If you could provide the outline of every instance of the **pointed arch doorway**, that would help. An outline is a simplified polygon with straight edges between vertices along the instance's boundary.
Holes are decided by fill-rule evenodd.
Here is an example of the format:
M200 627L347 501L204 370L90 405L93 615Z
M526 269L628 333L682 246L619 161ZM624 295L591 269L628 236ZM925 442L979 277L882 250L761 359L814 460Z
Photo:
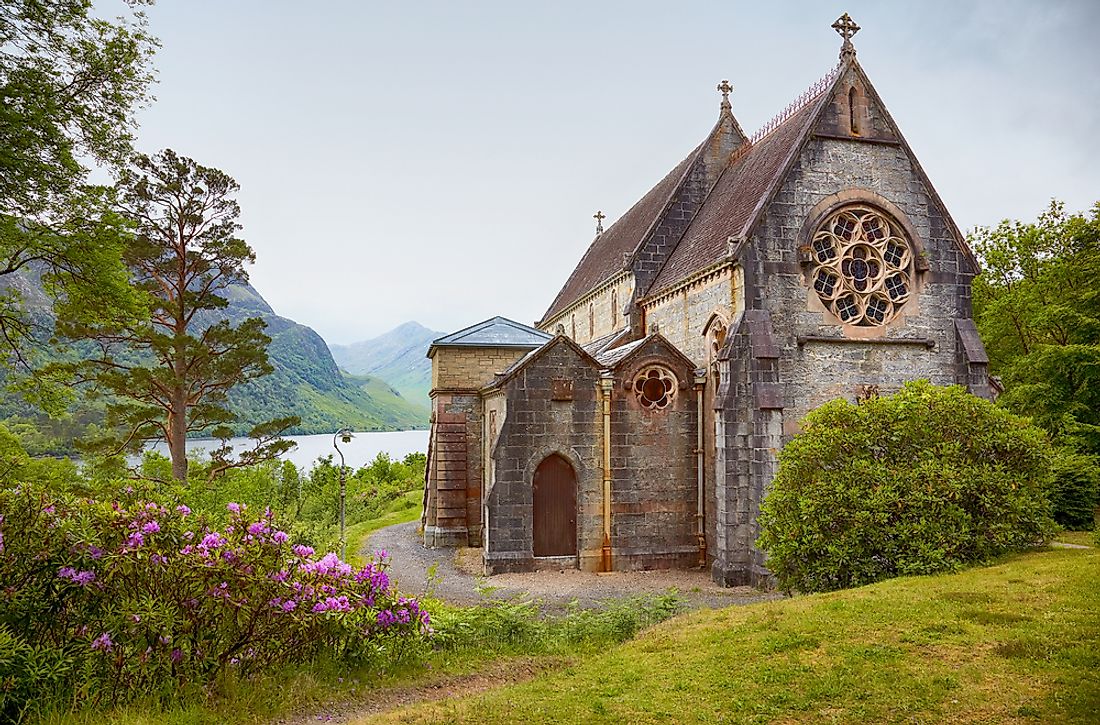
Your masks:
M576 522L577 516L576 497L577 493L576 476L573 468L565 458L558 454L550 454L538 465L533 478L533 553L535 557L552 557L573 556L577 555L577 537Z

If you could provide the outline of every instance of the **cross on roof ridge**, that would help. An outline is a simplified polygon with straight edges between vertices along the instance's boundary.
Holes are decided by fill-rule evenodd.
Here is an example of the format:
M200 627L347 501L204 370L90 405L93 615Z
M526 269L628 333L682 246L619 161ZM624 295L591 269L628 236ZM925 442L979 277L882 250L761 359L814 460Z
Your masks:
M855 48L850 39L861 29L846 11L842 16L835 21L831 26L844 40L840 54L842 60L849 56L853 58L856 54Z

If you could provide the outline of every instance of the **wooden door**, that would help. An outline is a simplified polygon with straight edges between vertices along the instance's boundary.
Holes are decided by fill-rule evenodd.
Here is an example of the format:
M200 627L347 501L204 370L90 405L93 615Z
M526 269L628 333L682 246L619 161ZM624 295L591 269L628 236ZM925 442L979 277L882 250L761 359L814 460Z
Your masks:
M533 483L533 551L535 557L577 555L576 519L576 479L572 466L561 455L553 454L542 461L535 471Z

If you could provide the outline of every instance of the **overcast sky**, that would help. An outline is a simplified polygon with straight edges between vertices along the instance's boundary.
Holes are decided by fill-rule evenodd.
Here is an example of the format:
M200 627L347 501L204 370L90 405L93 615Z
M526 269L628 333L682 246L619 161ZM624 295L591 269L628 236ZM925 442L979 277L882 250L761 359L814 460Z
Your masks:
M730 78L734 111L747 133L755 130L835 64L841 41L829 26L845 10L863 27L854 40L860 61L962 229L1010 218L1033 219L1053 196L1082 211L1100 197L1100 1L804 2L366 2L243 0L161 0L149 13L151 29L159 37L157 102L140 114L139 148L150 153L165 146L229 173L241 184L243 235L259 255L251 280L278 313L313 327L332 344L375 336L409 319L447 332L498 314L528 323L540 317L591 240L596 209L616 219L703 138L718 115L717 81Z

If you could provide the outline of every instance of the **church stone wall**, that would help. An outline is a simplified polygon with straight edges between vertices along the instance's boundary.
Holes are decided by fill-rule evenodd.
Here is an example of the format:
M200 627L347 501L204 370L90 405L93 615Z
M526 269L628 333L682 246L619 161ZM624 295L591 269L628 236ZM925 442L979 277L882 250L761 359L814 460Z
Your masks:
M836 397L855 398L861 386L877 386L882 393L895 392L904 382L924 377L939 386L967 381L958 379L956 318L970 316L969 274L966 256L951 237L945 216L927 190L903 148L897 145L817 138L810 141L768 209L752 240L760 256L755 293L760 307L771 314L782 351L780 374L786 393L788 433L793 433L798 419L818 405ZM825 198L843 193L854 201L879 202L916 235L914 253L923 253L930 271L917 273L917 291L896 319L883 327L861 328L843 325L822 304L811 288L798 259L798 245L805 229L817 222L814 210ZM922 344L886 344L876 341L882 337L932 341L932 347ZM844 337L846 342L799 341L808 336Z
M540 325L540 329L554 335L559 324L564 327L564 334L570 337L579 344L584 345L591 341L625 328L628 323L628 317L622 311L630 304L634 289L633 277L629 273L592 296L587 296L561 314Z
M511 347L440 347L435 350L432 359L432 389L478 389L490 383L496 374L503 371L530 350Z
M969 383L982 361L961 365L966 356L955 320L971 317L970 287L973 271L968 255L954 240L947 216L924 183L917 168L901 145L887 140L873 143L817 136L807 143L767 208L742 259L746 277L746 315L764 315L773 338L762 355L743 333L732 338L728 351L728 378L719 397L726 400L726 409L719 413L720 450L717 455L718 523L715 579L729 583L759 582L766 574L762 554L753 547L759 503L775 473L777 450L798 431L798 421L810 410L835 397L853 399L869 386L885 394L896 390L907 381L923 378L940 385ZM847 327L826 310L808 284L798 248L832 199L875 205L892 214L913 237L914 251L929 269L915 272L917 291L898 317L884 327ZM839 338L836 342L808 339L815 337Z
M707 342L704 335L707 324L715 313L719 313L723 320L727 322L743 308L742 278L739 269L735 270L731 265L669 294L659 296L645 303L645 319L648 328L656 324L661 334L700 367L705 366L708 360Z
M699 550L696 532L697 492L697 470L695 448L697 437L697 402L693 384L693 368L669 350L666 344L658 339L651 339L615 368L611 418L612 438L612 568L616 570L693 567L698 563ZM680 384L670 405L663 410L647 410L639 402L632 385L639 373L654 363L672 370Z
M577 526L579 561L582 568L593 569L598 566L602 544L602 424L598 386L599 372L598 367L563 340L557 340L503 384L508 410L493 451L494 473L488 498L489 516L486 534L485 568L487 574L532 570L535 565L532 536L533 522L532 482L538 463L556 452L570 462L577 479ZM572 381L571 400L563 399L561 384L555 381Z

